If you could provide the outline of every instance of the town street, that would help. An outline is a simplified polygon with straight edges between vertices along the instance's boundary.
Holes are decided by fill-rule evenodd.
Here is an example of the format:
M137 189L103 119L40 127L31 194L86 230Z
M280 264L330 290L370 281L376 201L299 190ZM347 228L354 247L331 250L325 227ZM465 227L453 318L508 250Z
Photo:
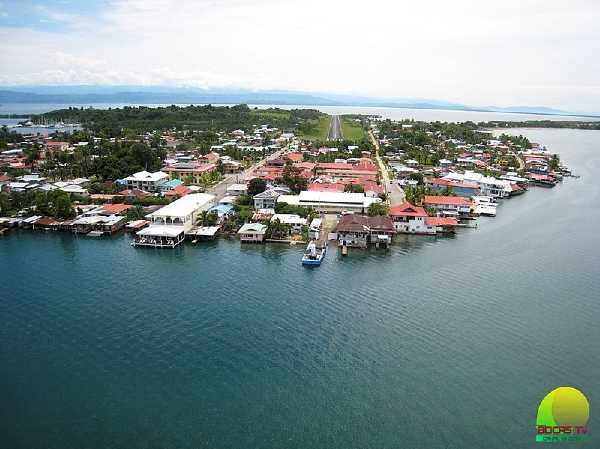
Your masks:
M388 197L388 202L391 207L405 202L405 195L402 189L394 180L390 180L388 171L380 156L380 148L379 143L371 131L369 131L369 136L375 148L375 158L379 167L379 171L381 174L381 182Z
M205 193L215 195L217 202L225 196L226 196L226 190L231 184L244 183L251 179L251 175L253 171L262 166L269 160L280 158L289 148L286 147L273 153L250 167L239 173L225 175L225 178L217 184L207 189Z

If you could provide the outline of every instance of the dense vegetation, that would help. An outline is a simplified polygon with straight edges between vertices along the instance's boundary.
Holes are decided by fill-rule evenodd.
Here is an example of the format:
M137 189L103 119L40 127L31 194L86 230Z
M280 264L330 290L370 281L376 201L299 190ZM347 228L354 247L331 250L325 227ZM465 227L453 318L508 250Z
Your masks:
M533 120L529 121L497 121L481 122L477 124L481 127L490 128L566 128L577 129L600 130L600 121L570 121L540 120Z
M79 147L72 153L61 152L49 157L44 166L44 173L52 179L66 179L80 177L94 177L99 181L120 179L141 170L156 171L160 169L165 155L164 149L152 147L144 143L123 141L116 143L107 142L101 145L97 149L93 149L88 146Z
M58 218L71 218L75 215L73 210L71 198L69 194L60 190L53 190L48 192L43 191L15 192L10 193L0 192L0 216L11 216L22 210L26 210L26 215L30 215L34 214L41 215L46 215Z
M284 130L293 130L305 123L318 119L324 115L319 111L307 109L298 110L266 109L251 109L247 105L227 106L193 106L182 107L173 105L168 107L127 107L117 109L69 108L32 116L31 120L35 123L50 121L77 122L100 136L120 137L128 130L142 131L175 129L179 130L226 131L232 131L238 128L249 132L255 125L266 124Z

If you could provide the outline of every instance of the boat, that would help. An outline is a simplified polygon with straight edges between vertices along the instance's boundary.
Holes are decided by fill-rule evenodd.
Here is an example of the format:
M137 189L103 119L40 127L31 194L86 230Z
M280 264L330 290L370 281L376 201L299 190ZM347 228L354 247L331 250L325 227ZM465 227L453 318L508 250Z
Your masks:
M475 207L475 209L474 213L477 215L484 216L495 217L497 213L496 207L493 207L489 205L480 204Z
M496 199L488 196L473 196L472 199L474 202L474 214L478 216L485 216L496 217L496 212L497 205Z
M314 241L311 241L308 245L303 255L302 260L302 265L311 266L319 266L325 256L326 252L326 246L321 248L317 247Z

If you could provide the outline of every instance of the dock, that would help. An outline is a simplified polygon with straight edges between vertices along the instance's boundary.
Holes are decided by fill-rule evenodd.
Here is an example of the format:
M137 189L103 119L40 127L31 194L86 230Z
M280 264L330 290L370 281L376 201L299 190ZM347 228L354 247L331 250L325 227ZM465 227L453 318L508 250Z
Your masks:
M327 246L329 234L334 232L338 222L336 214L323 214L322 219L322 225L319 233L319 237L316 241L317 247L323 247Z

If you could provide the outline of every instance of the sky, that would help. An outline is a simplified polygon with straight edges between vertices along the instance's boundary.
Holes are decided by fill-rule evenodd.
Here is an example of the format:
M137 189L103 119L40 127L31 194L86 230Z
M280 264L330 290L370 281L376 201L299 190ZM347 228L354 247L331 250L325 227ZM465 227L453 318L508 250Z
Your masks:
M371 96L389 99L433 99L480 106L542 106L580 112L600 113L600 0L574 0L559 2L544 0L414 0L115 0L0 0L0 85L156 85L198 87L230 87L269 90L277 89Z

